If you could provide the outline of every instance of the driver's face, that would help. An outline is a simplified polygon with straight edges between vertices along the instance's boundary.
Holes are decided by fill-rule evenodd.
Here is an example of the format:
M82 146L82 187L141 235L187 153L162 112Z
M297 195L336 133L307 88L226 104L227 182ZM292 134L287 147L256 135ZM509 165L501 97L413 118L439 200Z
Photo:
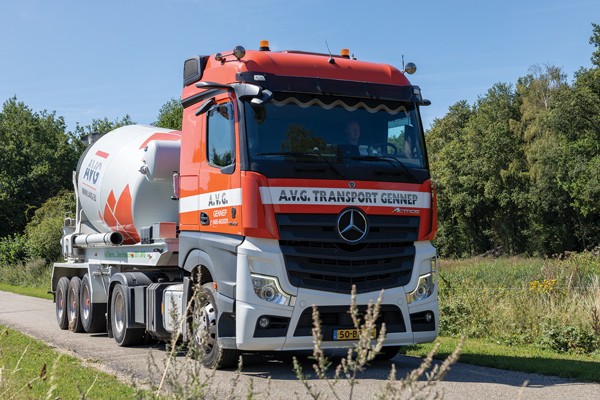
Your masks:
M346 129L347 137L351 144L356 145L358 144L358 140L360 136L360 127L358 123L356 122L353 122L349 123Z

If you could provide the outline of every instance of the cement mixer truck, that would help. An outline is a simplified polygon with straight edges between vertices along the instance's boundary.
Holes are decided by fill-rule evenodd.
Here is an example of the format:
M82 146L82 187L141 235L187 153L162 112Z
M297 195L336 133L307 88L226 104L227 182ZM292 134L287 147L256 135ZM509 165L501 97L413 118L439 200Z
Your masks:
M78 205L76 215L64 221L62 244L65 261L54 265L51 284L59 327L77 332L107 332L119 346L136 346L154 339L165 340L181 329L184 339L198 345L205 336L202 361L206 367L226 367L236 363L240 351L312 350L312 304L319 308L324 348L349 347L358 335L348 311L353 288L361 311L384 290L376 331L385 324L386 337L380 358L392 358L402 345L434 341L439 323L436 249L430 244L437 231L435 192L431 182L419 108L431 103L423 98L419 87L411 84L406 75L417 69L411 62L402 71L389 65L358 61L345 49L340 56L294 51L271 51L266 41L257 50L245 51L240 45L230 53L191 57L184 62L182 102L184 110L181 131L135 125L112 130L87 147L73 176Z

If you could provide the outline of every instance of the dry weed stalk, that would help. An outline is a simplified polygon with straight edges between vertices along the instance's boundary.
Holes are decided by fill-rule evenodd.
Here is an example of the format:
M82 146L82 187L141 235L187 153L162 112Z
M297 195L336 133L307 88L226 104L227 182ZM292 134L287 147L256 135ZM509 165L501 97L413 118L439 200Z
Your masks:
M314 341L313 358L316 364L312 364L318 378L326 383L330 393L336 399L341 399L336 387L343 375L350 388L348 399L352 399L359 372L364 370L370 361L374 359L381 350L385 337L385 324L382 324L379 335L374 345L371 335L372 330L375 329L383 296L383 290L375 303L369 302L364 318L360 316L356 302L356 292L353 286L350 310L355 328L359 330L359 338L354 347L349 348L347 357L342 359L340 363L336 368L334 375L331 379L326 375L331 363L324 354L322 347L322 334L319 317L318 309L313 305L313 337ZM458 360L463 344L463 338L451 355L441 364L437 364L428 372L431 367L434 354L439 346L439 342L423 361L418 369L414 370L397 385L395 365L392 365L391 372L382 393L378 394L375 398L388 399L406 398L405 390L409 390L409 398L428 399L435 385L445 377L451 366ZM295 356L293 362L296 375L310 397L315 400L327 398L327 393L318 390L315 385L311 384L307 376L302 373L302 368ZM424 374L427 378L424 384L418 384L419 380ZM441 398L441 393L435 393L435 398Z
M395 366L393 365L385 387L382 393L376 395L375 397L382 400L399 399L429 399L427 398L440 399L443 397L443 393L433 391L437 383L444 379L444 378L450 370L452 365L458 361L465 337L461 337L459 344L450 356L445 359L442 363L434 365L430 372L426 372L431 368L435 354L441 343L437 343L431 351L422 362L418 368L410 372L405 378L398 382L396 379L396 373ZM427 377L425 381L420 380L423 376ZM409 397L404 393L408 390Z
M152 353L150 353L150 360L149 367L161 372L161 381L155 393L155 399L165 395L178 399L220 399L224 398L228 400L236 399L236 392L240 380L242 367L242 357L239 358L237 371L231 381L231 388L225 398L212 387L217 369L206 370L201 363L208 335L206 331L200 331L199 343L198 347L191 343L187 345L181 343L182 335L182 330L192 310L194 302L201 303L201 287L198 283L194 288L194 293L182 316L176 315L176 307L172 307L173 313L171 317L179 328L171 337L171 341L168 344L169 354L162 367L158 365ZM254 398L252 379L247 389L246 399ZM177 354L184 353L187 357L180 363ZM190 364L187 359L194 360ZM193 331L198 327L192 326Z
M593 300L592 321L592 328L596 337L600 340L600 280L598 276L595 276L593 283L593 287L594 287L592 296Z

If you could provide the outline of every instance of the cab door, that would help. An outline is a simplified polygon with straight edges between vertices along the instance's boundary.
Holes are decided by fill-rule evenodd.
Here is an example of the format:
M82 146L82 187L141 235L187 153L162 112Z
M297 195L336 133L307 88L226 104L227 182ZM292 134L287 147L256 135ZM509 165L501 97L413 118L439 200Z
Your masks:
M215 103L206 113L204 119L204 143L205 159L201 166L199 176L199 189L200 231L242 235L241 216L241 195L239 151L239 115L236 102L232 96L227 93L215 98Z

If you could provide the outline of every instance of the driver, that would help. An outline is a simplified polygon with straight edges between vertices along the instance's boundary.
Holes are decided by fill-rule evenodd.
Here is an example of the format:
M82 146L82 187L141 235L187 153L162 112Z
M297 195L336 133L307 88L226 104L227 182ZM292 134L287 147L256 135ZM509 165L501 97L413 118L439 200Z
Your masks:
M347 156L351 157L360 155L359 149L360 127L359 123L356 121L350 121L346 123L344 131L345 133L345 137L343 142L339 147L342 156Z
M348 143L354 146L358 146L358 141L360 137L360 126L358 122L356 121L349 121L346 125L345 129L346 139Z

